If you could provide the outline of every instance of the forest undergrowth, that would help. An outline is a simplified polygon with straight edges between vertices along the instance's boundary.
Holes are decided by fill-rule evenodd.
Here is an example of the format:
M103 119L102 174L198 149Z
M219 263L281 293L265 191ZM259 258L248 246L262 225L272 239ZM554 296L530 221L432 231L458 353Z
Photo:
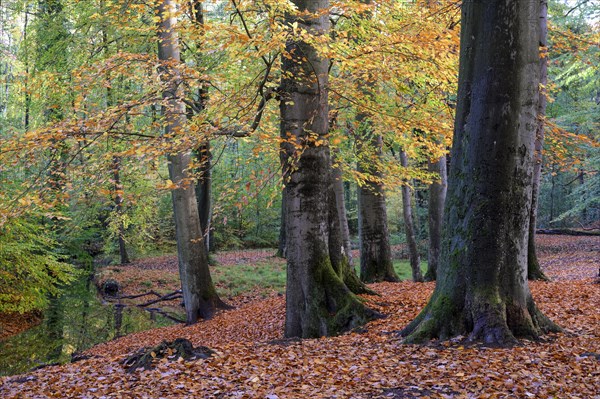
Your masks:
M600 264L600 238L593 237L539 236L539 253L544 271L553 281L530 283L534 298L544 313L564 328L564 333L547 336L540 342L522 341L512 348L490 348L466 344L460 338L450 342L434 342L425 346L403 345L396 332L413 319L426 302L433 289L433 283L378 283L370 286L381 296L364 296L367 303L388 317L370 323L363 329L337 337L305 340L286 340L282 337L285 308L283 296L277 291L248 294L233 301L237 308L219 314L211 320L191 326L176 325L129 335L95 347L86 352L83 360L65 365L47 367L27 374L0 379L0 396L4 398L293 398L578 398L600 399L600 286L596 278ZM181 337L187 338L196 346L207 346L216 352L211 358L199 360L155 359L155 368L128 373L122 364L128 355L143 347L149 347ZM144 270L170 270L171 257L163 257L164 262L120 267ZM242 261L241 256L231 255L237 263L254 264L264 262L260 254ZM221 267L237 267L228 259L218 259ZM142 284L129 286L130 291L148 289Z

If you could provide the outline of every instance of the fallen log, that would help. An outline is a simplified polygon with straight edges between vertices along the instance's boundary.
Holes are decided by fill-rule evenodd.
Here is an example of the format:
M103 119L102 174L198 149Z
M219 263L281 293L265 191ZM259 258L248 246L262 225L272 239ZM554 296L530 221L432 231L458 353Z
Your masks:
M537 234L560 235L584 236L600 236L600 231L585 231L569 229L537 229L536 232Z

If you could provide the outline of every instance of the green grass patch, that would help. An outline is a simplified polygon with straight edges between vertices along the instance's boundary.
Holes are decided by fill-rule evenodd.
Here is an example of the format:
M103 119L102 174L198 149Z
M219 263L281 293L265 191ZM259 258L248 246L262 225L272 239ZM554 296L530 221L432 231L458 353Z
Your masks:
M286 281L285 262L280 260L275 260L271 262L267 261L254 264L240 264L228 266L215 266L211 271L219 293L225 297L231 297L252 291L263 291L266 293L274 290L279 293L284 293ZM399 277L403 280L412 280L412 275L409 260L394 260L394 267ZM427 270L427 262L421 262L421 270L424 275Z
M412 280L412 271L409 260L402 259L404 260L394 260L393 263L394 268L397 274L401 280ZM421 261L420 265L423 276L427 271L427 262Z
M239 295L246 292L258 290L270 291L274 290L279 293L284 293L286 281L285 263L280 262L263 262L255 264L241 264L229 266L218 266L213 269L215 283L219 292L227 297Z

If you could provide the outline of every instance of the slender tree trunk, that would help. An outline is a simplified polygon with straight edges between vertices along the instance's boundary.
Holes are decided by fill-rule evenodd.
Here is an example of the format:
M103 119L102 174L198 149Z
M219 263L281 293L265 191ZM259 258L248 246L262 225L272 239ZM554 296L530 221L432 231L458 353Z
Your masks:
M113 168L114 190L115 195L114 200L115 206L115 210L118 220L118 239L120 259L120 264L128 264L130 261L126 248L124 236L125 234L125 229L123 221L123 186L120 179L121 161L120 156L113 156Z
M349 235L344 198L344 190L341 169L338 167L333 167L332 171L329 198L329 226L330 230L329 243L329 252L333 268L349 289L356 294L375 294L375 292L369 289L359 278L352 263L351 246Z
M423 278L420 267L420 258L415 231L414 216L413 216L411 196L411 187L407 184L403 184L402 189L403 217L404 221L405 233L409 251L409 257L412 273L413 282L422 282ZM408 168L408 159L405 151L400 151L400 158L401 164L404 168Z
M556 180L555 177L555 167L556 166L552 165L551 176L551 181L550 202L550 219L551 223L553 221L555 216L554 213L555 193Z
M287 257L287 212L287 205L288 201L287 194L287 190L285 189L286 181L289 177L290 172L289 168L291 167L290 157L293 157L293 147L289 141L283 138L283 131L282 134L282 140L280 146L280 162L282 166L282 171L284 187L281 194L281 210L280 227L278 243L278 256L283 258Z
M288 40L282 61L281 101L280 105L282 142L301 146L302 150L287 158L283 166L286 204L287 275L285 337L317 337L337 334L363 324L375 315L348 288L333 269L329 253L329 220L330 152L327 144L328 124L328 76L329 60L319 55L311 45L301 40ZM329 35L328 0L293 0L299 15L287 15L287 22L309 30L316 35Z
M434 338L446 339L460 335L490 344L514 343L515 337L538 338L543 332L556 331L560 329L540 312L533 301L527 282L527 245L529 226L539 79L539 0L476 0L463 3L458 98L443 238L442 255L436 288L427 306L402 332L408 342L421 342Z
M529 228L528 249L528 279L533 280L549 280L542 270L537 256L535 243L539 194L541 181L542 160L542 156L544 137L544 130L547 99L546 100L547 70L547 22L548 4L547 0L540 0L540 44L543 48L543 53L539 60L540 70L540 85L538 109L538 120L534 146L535 154L533 172L533 178L532 199Z
M286 258L287 247L286 236L286 217L287 213L286 209L287 203L285 196L286 191L284 188L282 191L281 205L280 228L278 242L278 249L277 256L282 258Z
M112 170L113 174L115 212L118 221L117 234L117 239L119 247L120 261L121 264L128 264L130 261L126 248L126 243L124 237L125 233L125 229L123 221L123 209L122 205L123 201L123 186L121 182L120 172L121 170L121 158L118 156L113 156ZM114 105L112 88L109 81L107 81L106 94L106 105L108 109ZM108 36L105 26L102 29L102 37L103 49L105 56L108 56Z
M211 236L212 204L211 200L212 196L212 157L210 149L210 141L207 140L195 150L195 155L200 166L198 171L199 177L195 187L195 193L198 205L198 210L202 232L204 239L203 241L207 252L211 250Z
M195 192L197 199L200 223L204 239L205 248L208 253L211 249L211 245L212 195L212 156L210 146L210 141L207 137L195 150L195 155L197 162L200 166L198 172L198 180L195 186ZM190 2L191 8L191 20L201 31L204 27L204 20L203 1L193 0ZM199 87L195 94L194 105L191 115L204 111L208 95L207 90L203 87ZM196 54L196 61L199 66L202 60L199 54Z
M342 239L343 251L350 265L353 265L352 248L348 223L346 206L344 184L341 170L338 166L332 168L332 188L335 199L336 207L340 222L341 235Z
M441 179L430 184L429 192L428 224L429 232L428 269L424 279L427 281L433 281L437 279L437 271L440 260L442 232L442 226L444 206L447 188L447 167L446 156L442 156L437 161L429 162L429 171L438 173Z
M220 299L213 284L208 265L208 257L203 243L203 234L201 229L197 203L193 187L190 186L188 173L191 155L190 150L182 150L176 154L168 156L170 180L180 186L172 191L178 253L179 270L186 313L187 324L195 323L200 318L210 318L218 308L226 307ZM175 134L182 129L186 122L185 107L180 97L181 91L177 77L178 72L173 63L180 62L179 40L174 28L176 11L175 3L171 0L163 0L158 6L158 50L159 60L163 62L161 69L163 79L169 84L163 93L164 104L163 109L166 122L165 132L167 136Z
M30 124L31 100L31 96L29 88L29 75L30 71L29 62L29 44L27 39L28 37L28 27L29 7L26 7L24 18L23 32L24 52L24 64L25 68L24 87L24 91L25 95L24 102L25 109L24 110L24 130L29 132Z

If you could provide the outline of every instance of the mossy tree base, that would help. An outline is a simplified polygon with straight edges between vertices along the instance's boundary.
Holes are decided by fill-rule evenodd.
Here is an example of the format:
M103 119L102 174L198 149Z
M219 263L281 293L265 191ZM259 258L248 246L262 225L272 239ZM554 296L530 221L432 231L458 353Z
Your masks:
M535 248L535 244L530 241L528 247L528 265L527 276L528 280L551 281L545 274L542 270L538 260Z
M560 332L561 328L551 321L538 310L531 298L522 306L512 305L506 305L506 301L499 301L485 297L468 300L457 297L451 298L440 293L434 295L427 306L416 319L399 333L405 337L404 342L411 344L421 344L434 339L447 340L454 337L463 336L469 342L481 342L487 345L498 346L508 346L516 343L519 338L537 340L544 334L552 332Z
M459 85L447 197L445 202L443 236L437 284L432 298L420 315L401 332L408 343L420 343L437 338L442 340L457 336L491 345L510 345L519 338L538 339L543 333L560 331L559 327L542 314L535 305L527 282L528 245L532 197L534 143L539 92L539 28L530 22L539 20L540 2L535 0L489 0L485 2L463 2L462 8Z
M385 261L383 267L380 262L375 262L375 264L371 266L365 262L361 262L361 275L360 280L366 283L387 282L399 282L400 279L393 269L393 265L391 261L389 262Z
M435 272L430 269L428 269L428 270L424 276L423 278L425 282L427 282L436 281L437 277Z
M364 283L360 280L355 272L351 269L352 267L351 265L347 264L345 268L342 271L342 275L340 276L345 284L351 292L358 295L362 294L371 295L380 295L371 289Z
M288 286L289 293L287 300L298 300L300 295L305 306L293 308L288 308L286 314L286 326L285 333L286 337L316 338L337 335L354 329L374 319L382 317L379 313L367 307L360 298L354 295L334 271L329 260L325 258L315 271L314 278L309 278L300 284L304 285L295 289Z

